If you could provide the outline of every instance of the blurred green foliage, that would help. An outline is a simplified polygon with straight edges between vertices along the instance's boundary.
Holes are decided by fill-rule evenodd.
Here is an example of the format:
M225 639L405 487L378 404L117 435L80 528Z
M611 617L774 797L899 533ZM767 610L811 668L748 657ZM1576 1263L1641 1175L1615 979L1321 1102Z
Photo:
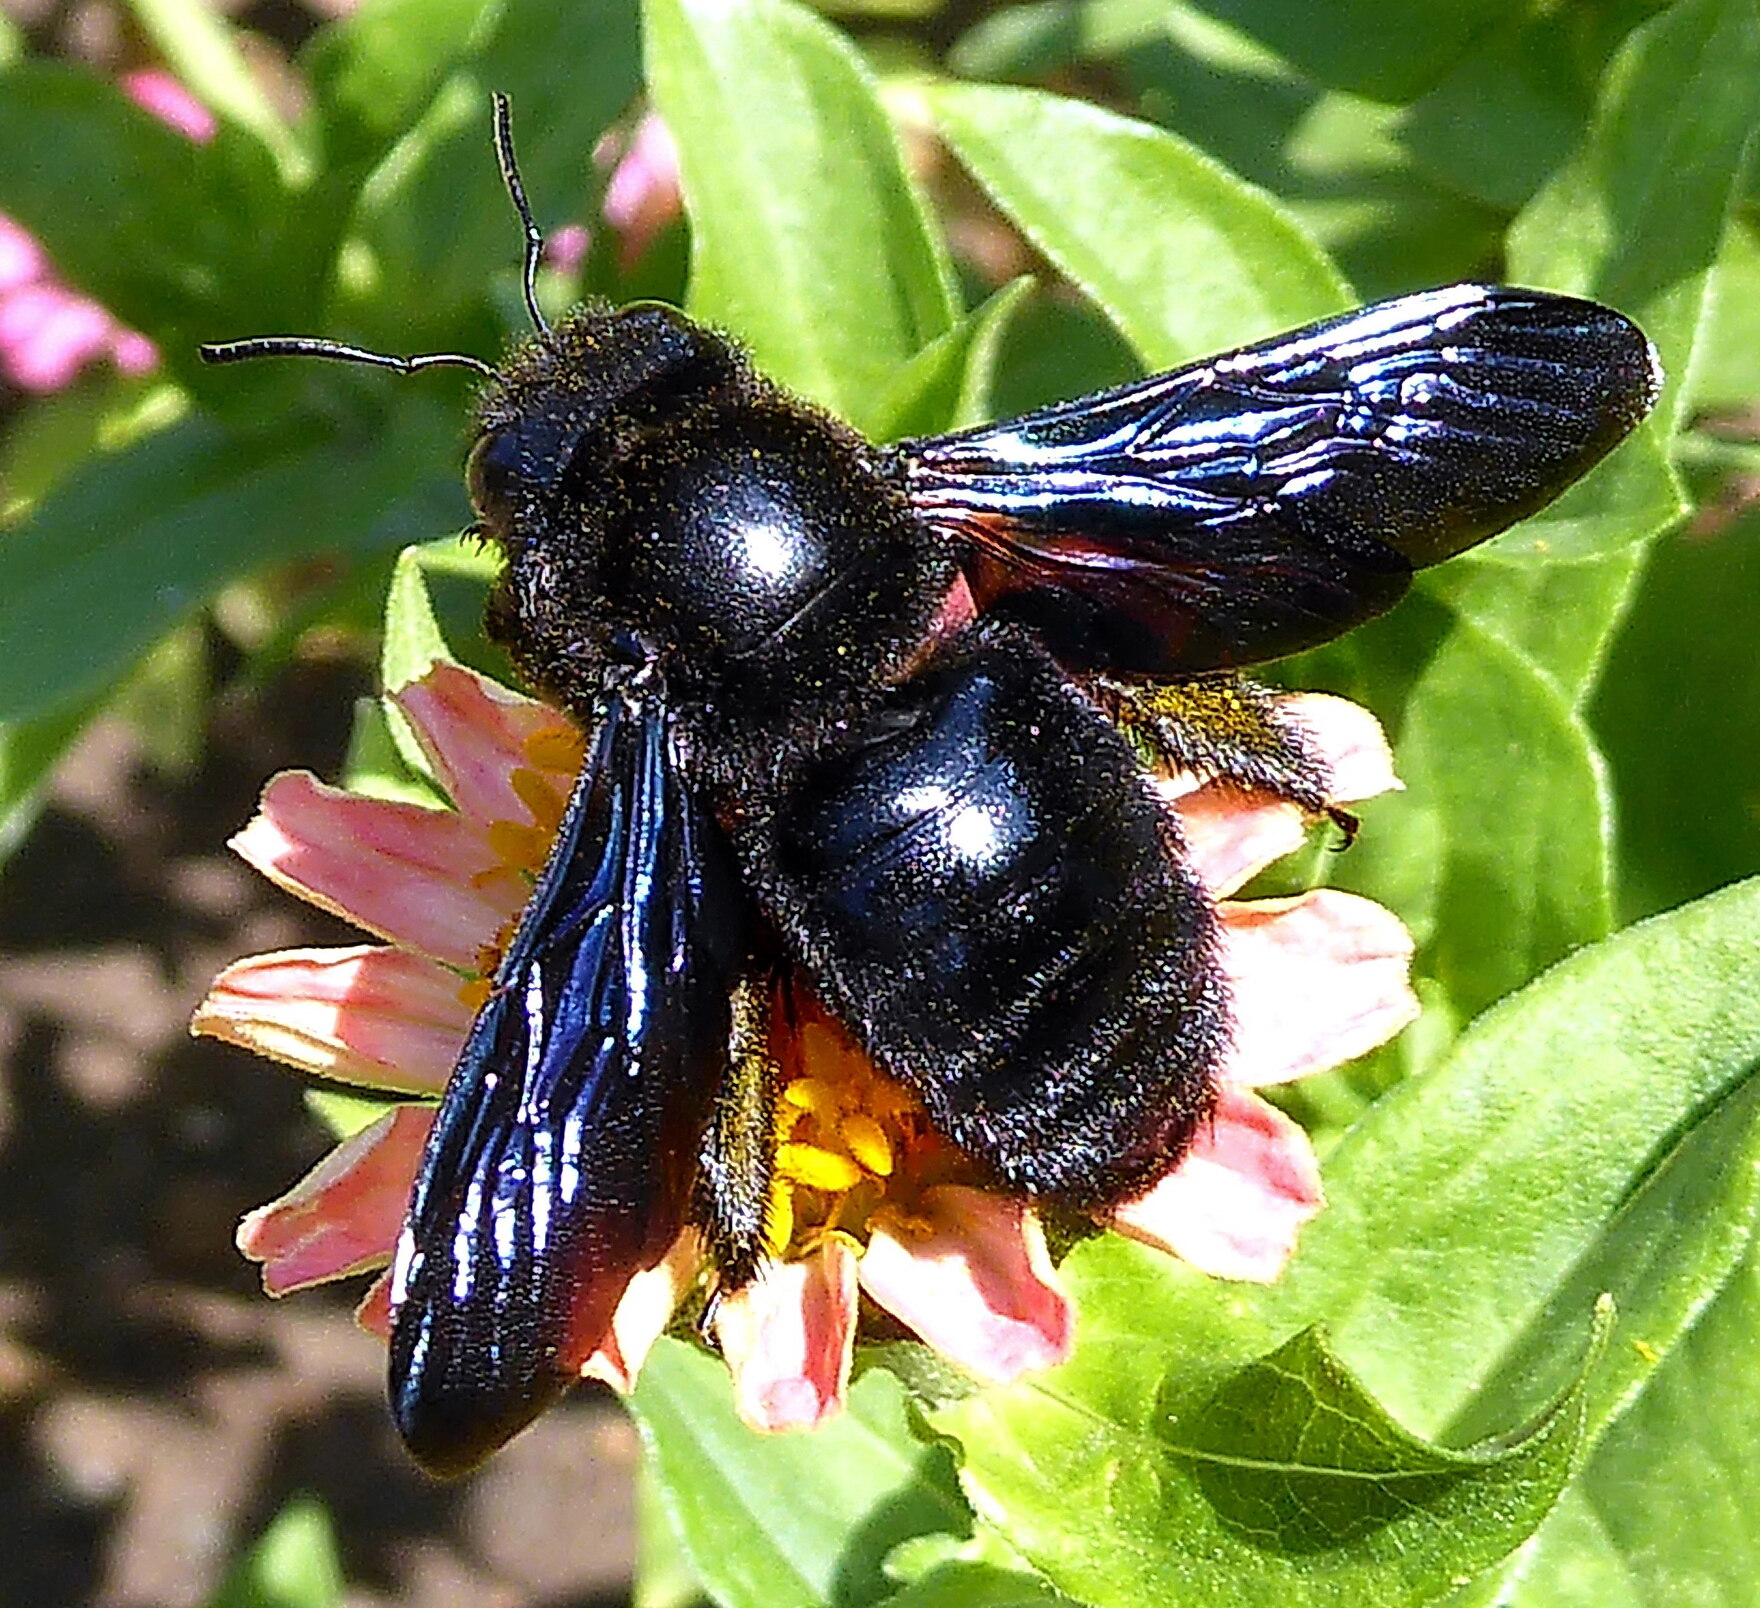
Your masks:
M198 622L230 635L244 676L268 675L313 629L354 634L397 685L444 644L493 666L473 622L488 574L479 556L439 540L460 529L463 383L304 363L204 371L197 341L312 332L397 351L497 352L519 328L518 240L487 142L487 92L511 94L525 179L547 227L598 214L598 138L650 96L677 140L688 217L630 266L601 227L576 282L543 293L666 296L746 339L766 370L878 434L922 433L1090 389L1383 295L1462 278L1501 278L1600 296L1640 320L1671 380L1657 419L1553 510L1437 572L1396 613L1275 673L1367 702L1392 732L1408 793L1369 805L1360 844L1320 872L1396 908L1418 936L1424 1029L1288 1099L1328 1149L1329 1206L1280 1287L1225 1288L1110 1238L1079 1245L1064 1267L1082 1308L1082 1344L1065 1369L1004 1391L948 1386L905 1347L874 1355L842 1423L812 1440L756 1440L733 1420L723 1375L683 1345L664 1344L634 1402L649 1451L644 1602L780 1605L1501 1604L1522 1608L1752 1600L1760 1364L1750 1243L1760 1160L1760 885L1737 883L1760 867L1760 553L1760 214L1748 157L1760 111L1760 17L1749 0L1485 0L1427 9L1387 0L1034 0L994 6L853 5L834 23L787 0L528 0L374 0L316 34L294 62L303 109L291 120L261 88L230 28L197 6L139 3L140 27L221 123L211 144L185 141L92 75L0 48L0 207L37 232L67 276L161 344L154 381L94 381L19 415L2 445L0 847L17 840L48 770L94 715L120 706L153 730L155 753L186 756L213 674ZM353 774L398 797L433 796L408 737L373 703L356 731ZM225 1601L326 1602L331 1586L244 1585Z

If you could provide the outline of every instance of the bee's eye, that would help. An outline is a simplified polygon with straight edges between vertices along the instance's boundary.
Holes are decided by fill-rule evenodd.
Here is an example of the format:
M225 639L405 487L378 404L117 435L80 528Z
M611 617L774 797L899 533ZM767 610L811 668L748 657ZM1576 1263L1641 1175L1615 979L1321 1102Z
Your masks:
M470 453L466 468L466 480L469 497L487 534L500 539L508 537L515 495L522 477L519 470L519 442L514 432L493 430L479 436Z

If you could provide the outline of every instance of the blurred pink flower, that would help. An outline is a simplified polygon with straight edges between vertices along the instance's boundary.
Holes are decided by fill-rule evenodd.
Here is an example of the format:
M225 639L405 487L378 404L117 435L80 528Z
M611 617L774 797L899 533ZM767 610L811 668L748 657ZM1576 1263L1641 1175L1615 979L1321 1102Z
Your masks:
M0 214L0 376L23 391L46 395L66 388L88 364L107 359L125 376L150 372L158 363L158 351L148 338L121 325L102 305L62 284L35 239L14 221ZM213 117L173 76L154 68L126 74L120 84L132 100L196 142L212 139L217 126Z
M234 848L275 882L375 933L389 944L285 952L240 960L218 977L191 1026L329 1078L407 1095L438 1096L556 826L582 754L578 734L554 711L455 666L439 665L395 696L456 808L446 812L346 795L301 772L276 776ZM980 1380L1005 1381L1063 1360L1073 1341L1073 1316L1032 1205L984 1186L969 1162L931 1130L915 1098L876 1069L798 984L782 991L771 1010L771 1051L781 1072L777 1172L769 1228L775 1261L760 1281L721 1300L714 1319L742 1417L761 1430L815 1425L842 1406L863 1294ZM1369 901L1326 889L1279 901L1238 902L1229 896L1255 872L1303 842L1307 822L1296 806L1185 777L1165 782L1199 873L1218 902L1237 1021L1217 1114L1184 1159L1144 1195L1111 1213L1110 1225L1224 1278L1274 1279L1321 1200L1317 1166L1304 1132L1251 1090L1334 1066L1391 1037L1417 1013L1406 975L1411 941L1395 917ZM336 1149L288 1194L248 1215L238 1237L273 1295L388 1264L433 1105L401 1102ZM627 1389L703 1262L694 1234L684 1235L664 1262L632 1279L584 1372ZM1374 719L1343 700L1303 694L1285 701L1333 772L1335 802L1348 803L1396 786ZM362 1324L384 1334L389 1318L383 1275L360 1306Z
M583 224L568 224L550 233L545 242L544 258L546 263L565 275L572 275L578 272L587 255L591 242L591 231Z
M669 131L656 112L645 112L627 139L611 134L601 141L594 158L603 167L613 167L603 200L603 214L618 236L618 266L627 273L642 257L667 225L680 215L682 206L677 151Z
M214 115L175 77L162 69L150 68L129 72L120 79L121 87L131 100L195 143L205 144L214 138L218 126Z

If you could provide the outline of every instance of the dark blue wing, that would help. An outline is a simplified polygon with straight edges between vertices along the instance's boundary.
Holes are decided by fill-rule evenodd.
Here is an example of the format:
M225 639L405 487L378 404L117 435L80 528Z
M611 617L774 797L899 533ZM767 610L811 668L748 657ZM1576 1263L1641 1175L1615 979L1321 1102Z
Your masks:
M730 986L744 950L744 902L719 830L686 787L661 694L609 693L592 753L570 800L557 840L460 1057L437 1114L393 1265L390 1388L394 1416L415 1457L434 1473L460 1473L494 1450L566 1390L601 1337L629 1275L661 1258L684 1223L699 1142L727 1054Z
M1326 641L1392 605L1406 590L1413 569L1439 562L1540 509L1641 422L1655 399L1660 378L1651 346L1629 319L1594 303L1522 289L1463 285L1395 299L1181 370L973 431L901 444L909 496L920 515L970 543L975 589L983 606L1030 622L1066 664L1158 675L1254 663Z

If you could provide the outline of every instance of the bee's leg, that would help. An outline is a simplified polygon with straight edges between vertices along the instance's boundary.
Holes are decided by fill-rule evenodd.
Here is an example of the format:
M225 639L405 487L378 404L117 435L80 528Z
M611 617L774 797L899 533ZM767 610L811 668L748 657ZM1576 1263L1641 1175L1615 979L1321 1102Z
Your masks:
M777 1106L781 1079L771 1046L772 1013L779 1008L780 991L774 972L764 967L743 978L733 994L729 1063L702 1145L694 1218L705 1235L716 1276L703 1322L709 1325L720 1297L754 1281L771 1249L769 1233L777 1141Z
M1266 687L1233 673L1216 673L1173 682L1143 683L1100 675L1090 685L1101 706L1151 769L1191 772L1290 800L1311 814L1331 816L1349 834L1355 821L1330 803L1330 774L1303 728L1285 713L1276 695Z

